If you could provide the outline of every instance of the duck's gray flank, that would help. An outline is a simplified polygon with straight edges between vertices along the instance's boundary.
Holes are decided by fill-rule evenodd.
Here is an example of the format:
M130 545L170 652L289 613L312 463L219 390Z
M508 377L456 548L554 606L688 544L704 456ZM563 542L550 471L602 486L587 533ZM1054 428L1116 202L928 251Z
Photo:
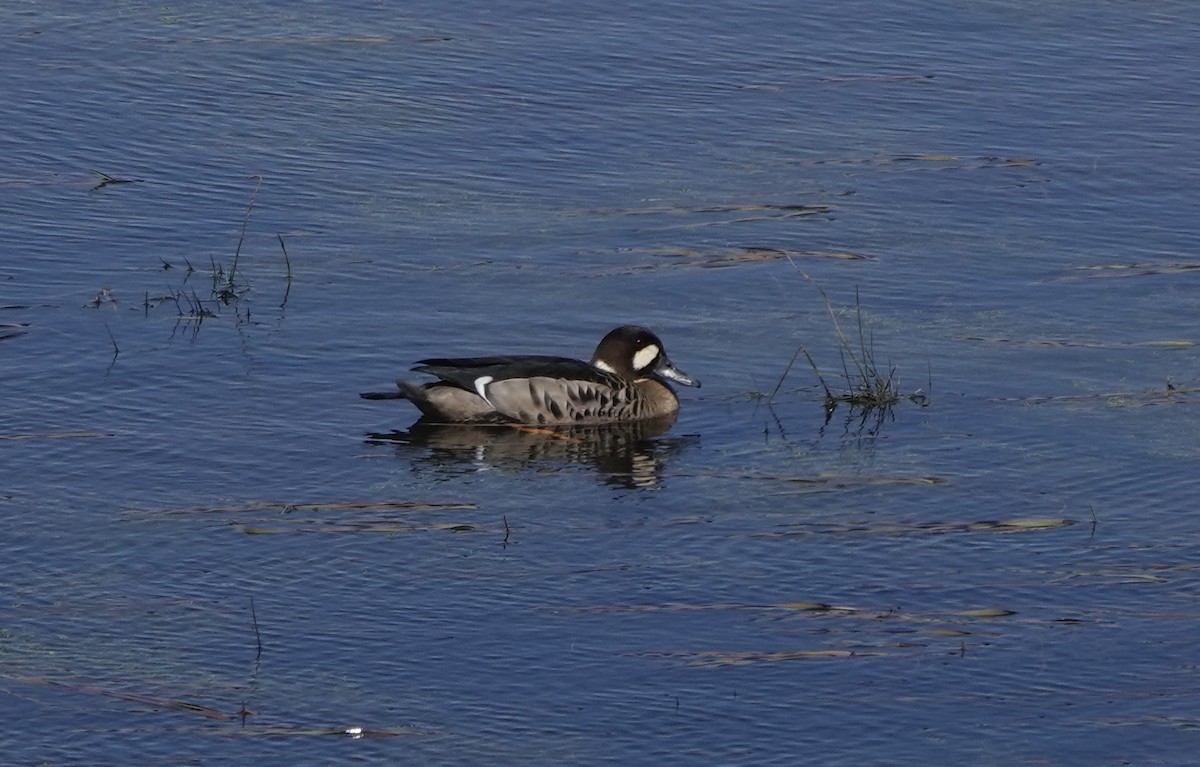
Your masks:
M638 421L675 415L680 404L667 380L696 387L701 384L675 367L667 356L661 340L651 331L640 326L621 326L604 336L589 362L551 356L531 355L428 359L419 361L412 370L435 376L438 380L425 384L399 380L397 392L362 394L368 399L407 399L413 402L427 421L450 423L500 422L546 425L592 424Z

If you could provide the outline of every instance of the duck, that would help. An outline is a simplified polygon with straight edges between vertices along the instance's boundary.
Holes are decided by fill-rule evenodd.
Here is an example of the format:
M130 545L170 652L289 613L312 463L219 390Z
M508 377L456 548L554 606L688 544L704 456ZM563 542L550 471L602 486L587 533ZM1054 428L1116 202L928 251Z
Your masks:
M673 365L659 336L643 326L625 325L613 329L603 337L589 361L554 356L528 355L425 359L417 362L411 370L435 376L436 380L426 383L398 380L395 392L363 392L360 396L367 399L406 399L416 406L426 423L473 424L485 423L560 426L632 423L667 418L674 420L680 403L668 381L699 388L700 382Z

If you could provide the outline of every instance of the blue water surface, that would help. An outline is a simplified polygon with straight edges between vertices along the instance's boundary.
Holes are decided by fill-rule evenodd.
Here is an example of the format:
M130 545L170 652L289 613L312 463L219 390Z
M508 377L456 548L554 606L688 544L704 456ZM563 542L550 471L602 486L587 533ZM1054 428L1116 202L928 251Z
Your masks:
M2 7L0 135L0 514L0 751L6 764L783 764L1178 765L1197 749L1198 425L1200 278L1196 224L1200 71L1194 65L1200 11L1190 3L856 2L818 9L779 3L436 4L18 3ZM648 440L563 441L532 434L411 434L408 404L359 400L425 357L517 352L586 357L607 329L630 321L656 329L677 365L699 378L671 431ZM904 398L887 414L838 409L827 422L814 363L834 389L853 366L849 353L895 373Z

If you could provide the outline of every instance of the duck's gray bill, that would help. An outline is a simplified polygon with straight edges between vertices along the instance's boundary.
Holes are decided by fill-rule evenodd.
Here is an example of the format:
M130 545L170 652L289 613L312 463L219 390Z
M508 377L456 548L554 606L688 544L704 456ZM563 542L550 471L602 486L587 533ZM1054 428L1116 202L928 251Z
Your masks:
M697 379L693 378L682 371L675 367L664 354L655 368L655 373L663 377L674 381L682 385L700 388L701 384Z

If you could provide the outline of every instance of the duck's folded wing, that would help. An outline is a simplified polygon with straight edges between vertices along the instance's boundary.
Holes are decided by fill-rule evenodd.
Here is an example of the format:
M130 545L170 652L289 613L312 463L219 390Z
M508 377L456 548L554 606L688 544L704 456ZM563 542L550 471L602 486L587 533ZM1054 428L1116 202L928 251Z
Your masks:
M439 423L485 423L506 422L510 420L497 411L483 398L474 392L466 390L452 384L440 382L423 385L402 380L397 383L405 398L413 402L428 420Z
M514 356L434 359L421 360L412 369L417 372L427 373L471 391L478 391L481 380L488 379L486 383L507 379L541 377L566 379L603 381L605 374L584 362L562 357L528 355Z
M614 406L623 404L628 391L619 378L578 360L546 356L508 356L421 360L413 370L437 376L443 382L478 395L500 414L521 423L540 424L594 423L614 420Z

